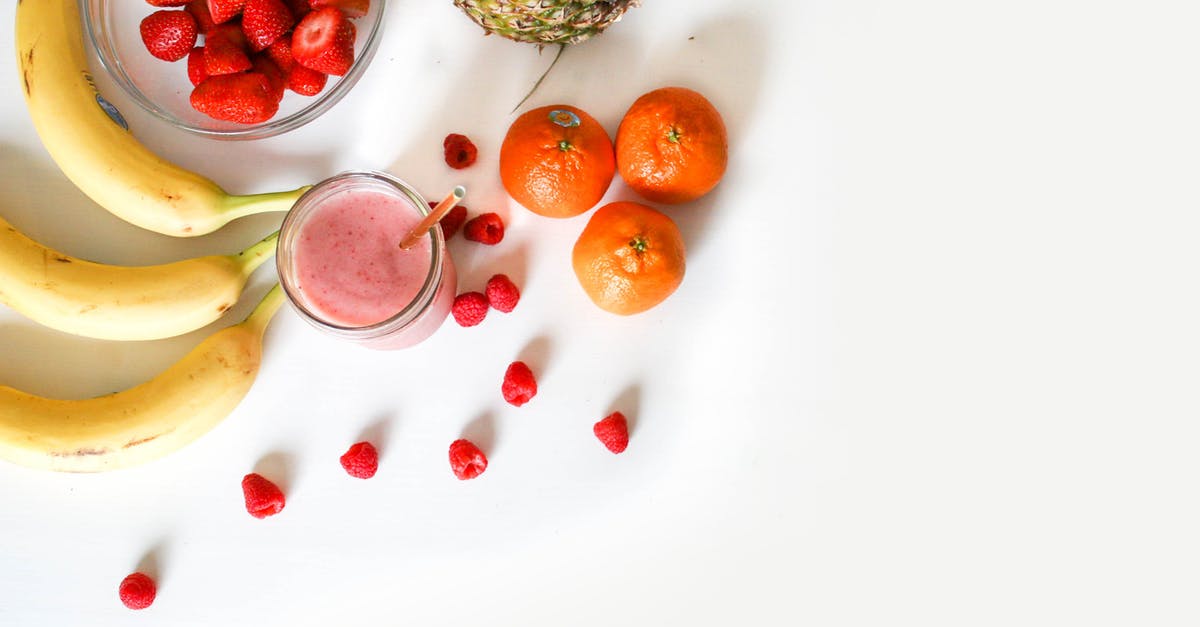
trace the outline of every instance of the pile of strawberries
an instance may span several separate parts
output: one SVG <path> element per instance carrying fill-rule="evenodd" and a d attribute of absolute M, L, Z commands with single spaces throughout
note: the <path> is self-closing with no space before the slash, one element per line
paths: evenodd
<path fill-rule="evenodd" d="M 147 50 L 155 57 L 172 63 L 187 58 L 187 74 L 194 88 L 189 99 L 195 109 L 215 119 L 246 124 L 264 123 L 277 113 L 286 89 L 310 97 L 323 92 L 329 75 L 344 76 L 353 65 L 356 28 L 352 19 L 366 15 L 370 0 L 146 0 L 150 5 L 162 8 L 141 20 L 140 33 Z"/>

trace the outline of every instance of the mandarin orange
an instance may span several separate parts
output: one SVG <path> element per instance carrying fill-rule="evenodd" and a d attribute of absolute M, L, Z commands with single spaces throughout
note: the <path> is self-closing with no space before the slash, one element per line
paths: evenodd
<path fill-rule="evenodd" d="M 636 100 L 623 117 L 617 132 L 616 155 L 618 170 L 629 187 L 648 200 L 668 204 L 677 204 L 695 199 L 707 193 L 717 185 L 726 170 L 728 147 L 727 132 L 719 112 L 704 96 L 692 90 L 679 87 L 665 87 L 645 94 Z"/>
<path fill-rule="evenodd" d="M 582 110 L 566 105 L 554 105 L 534 109 L 519 116 L 510 127 L 502 143 L 499 162 L 502 183 L 510 196 L 527 209 L 543 216 L 561 218 L 576 216 L 595 206 L 605 194 L 615 174 L 615 158 L 613 145 L 606 131 L 596 120 Z"/>
<path fill-rule="evenodd" d="M 644 205 L 631 202 L 613 202 L 602 207 L 593 214 L 574 246 L 572 256 L 573 269 L 581 286 L 595 304 L 606 311 L 622 315 L 630 315 L 645 311 L 659 304 L 674 292 L 682 282 L 685 270 L 685 248 L 682 235 L 674 221 L 663 213 Z"/>

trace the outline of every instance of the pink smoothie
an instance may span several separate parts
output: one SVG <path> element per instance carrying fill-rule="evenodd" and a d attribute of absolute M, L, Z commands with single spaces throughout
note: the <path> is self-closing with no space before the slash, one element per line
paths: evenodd
<path fill-rule="evenodd" d="M 312 312 L 329 323 L 345 327 L 360 327 L 376 324 L 394 316 L 411 303 L 420 291 L 429 273 L 431 260 L 431 237 L 423 237 L 408 250 L 401 249 L 398 244 L 407 232 L 421 220 L 417 211 L 405 199 L 369 190 L 343 190 L 324 198 L 307 218 L 297 235 L 294 257 L 297 288 Z M 434 328 L 445 318 L 448 306 L 445 302 L 445 310 L 428 312 L 437 319 Z M 432 308 L 439 309 L 443 298 L 439 298 Z M 449 277 L 442 278 L 454 281 L 452 269 Z"/>

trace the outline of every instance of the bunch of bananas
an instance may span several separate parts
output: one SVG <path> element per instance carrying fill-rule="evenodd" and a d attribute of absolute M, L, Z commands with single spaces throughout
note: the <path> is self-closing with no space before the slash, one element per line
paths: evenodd
<path fill-rule="evenodd" d="M 104 109 L 88 72 L 78 0 L 21 0 L 16 9 L 16 41 L 22 87 L 36 131 L 55 162 L 73 183 L 100 205 L 131 224 L 180 238 L 211 233 L 236 218 L 263 212 L 286 211 L 307 188 L 247 196 L 230 195 L 210 180 L 157 157 Z M 251 387 L 260 365 L 263 331 L 285 297 L 277 284 L 244 321 L 214 333 L 178 362 L 149 381 L 119 393 L 83 400 L 48 399 L 0 385 L 0 458 L 29 467 L 62 471 L 89 472 L 128 467 L 158 458 L 205 434 L 233 410 Z M 235 255 L 213 255 L 143 268 L 111 266 L 74 258 L 37 243 L 0 218 L 0 301 L 43 325 L 82 336 L 118 340 L 143 340 L 176 336 L 211 323 L 237 301 L 250 274 L 274 253 L 277 233 Z"/>

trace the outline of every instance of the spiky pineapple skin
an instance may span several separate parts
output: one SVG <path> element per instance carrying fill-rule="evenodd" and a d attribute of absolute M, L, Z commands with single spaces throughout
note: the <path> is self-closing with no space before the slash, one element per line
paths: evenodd
<path fill-rule="evenodd" d="M 512 40 L 543 45 L 557 44 L 570 45 L 579 43 L 601 32 L 620 19 L 626 10 L 640 5 L 640 0 L 454 0 L 454 4 L 460 8 L 489 34 L 494 33 Z"/>

